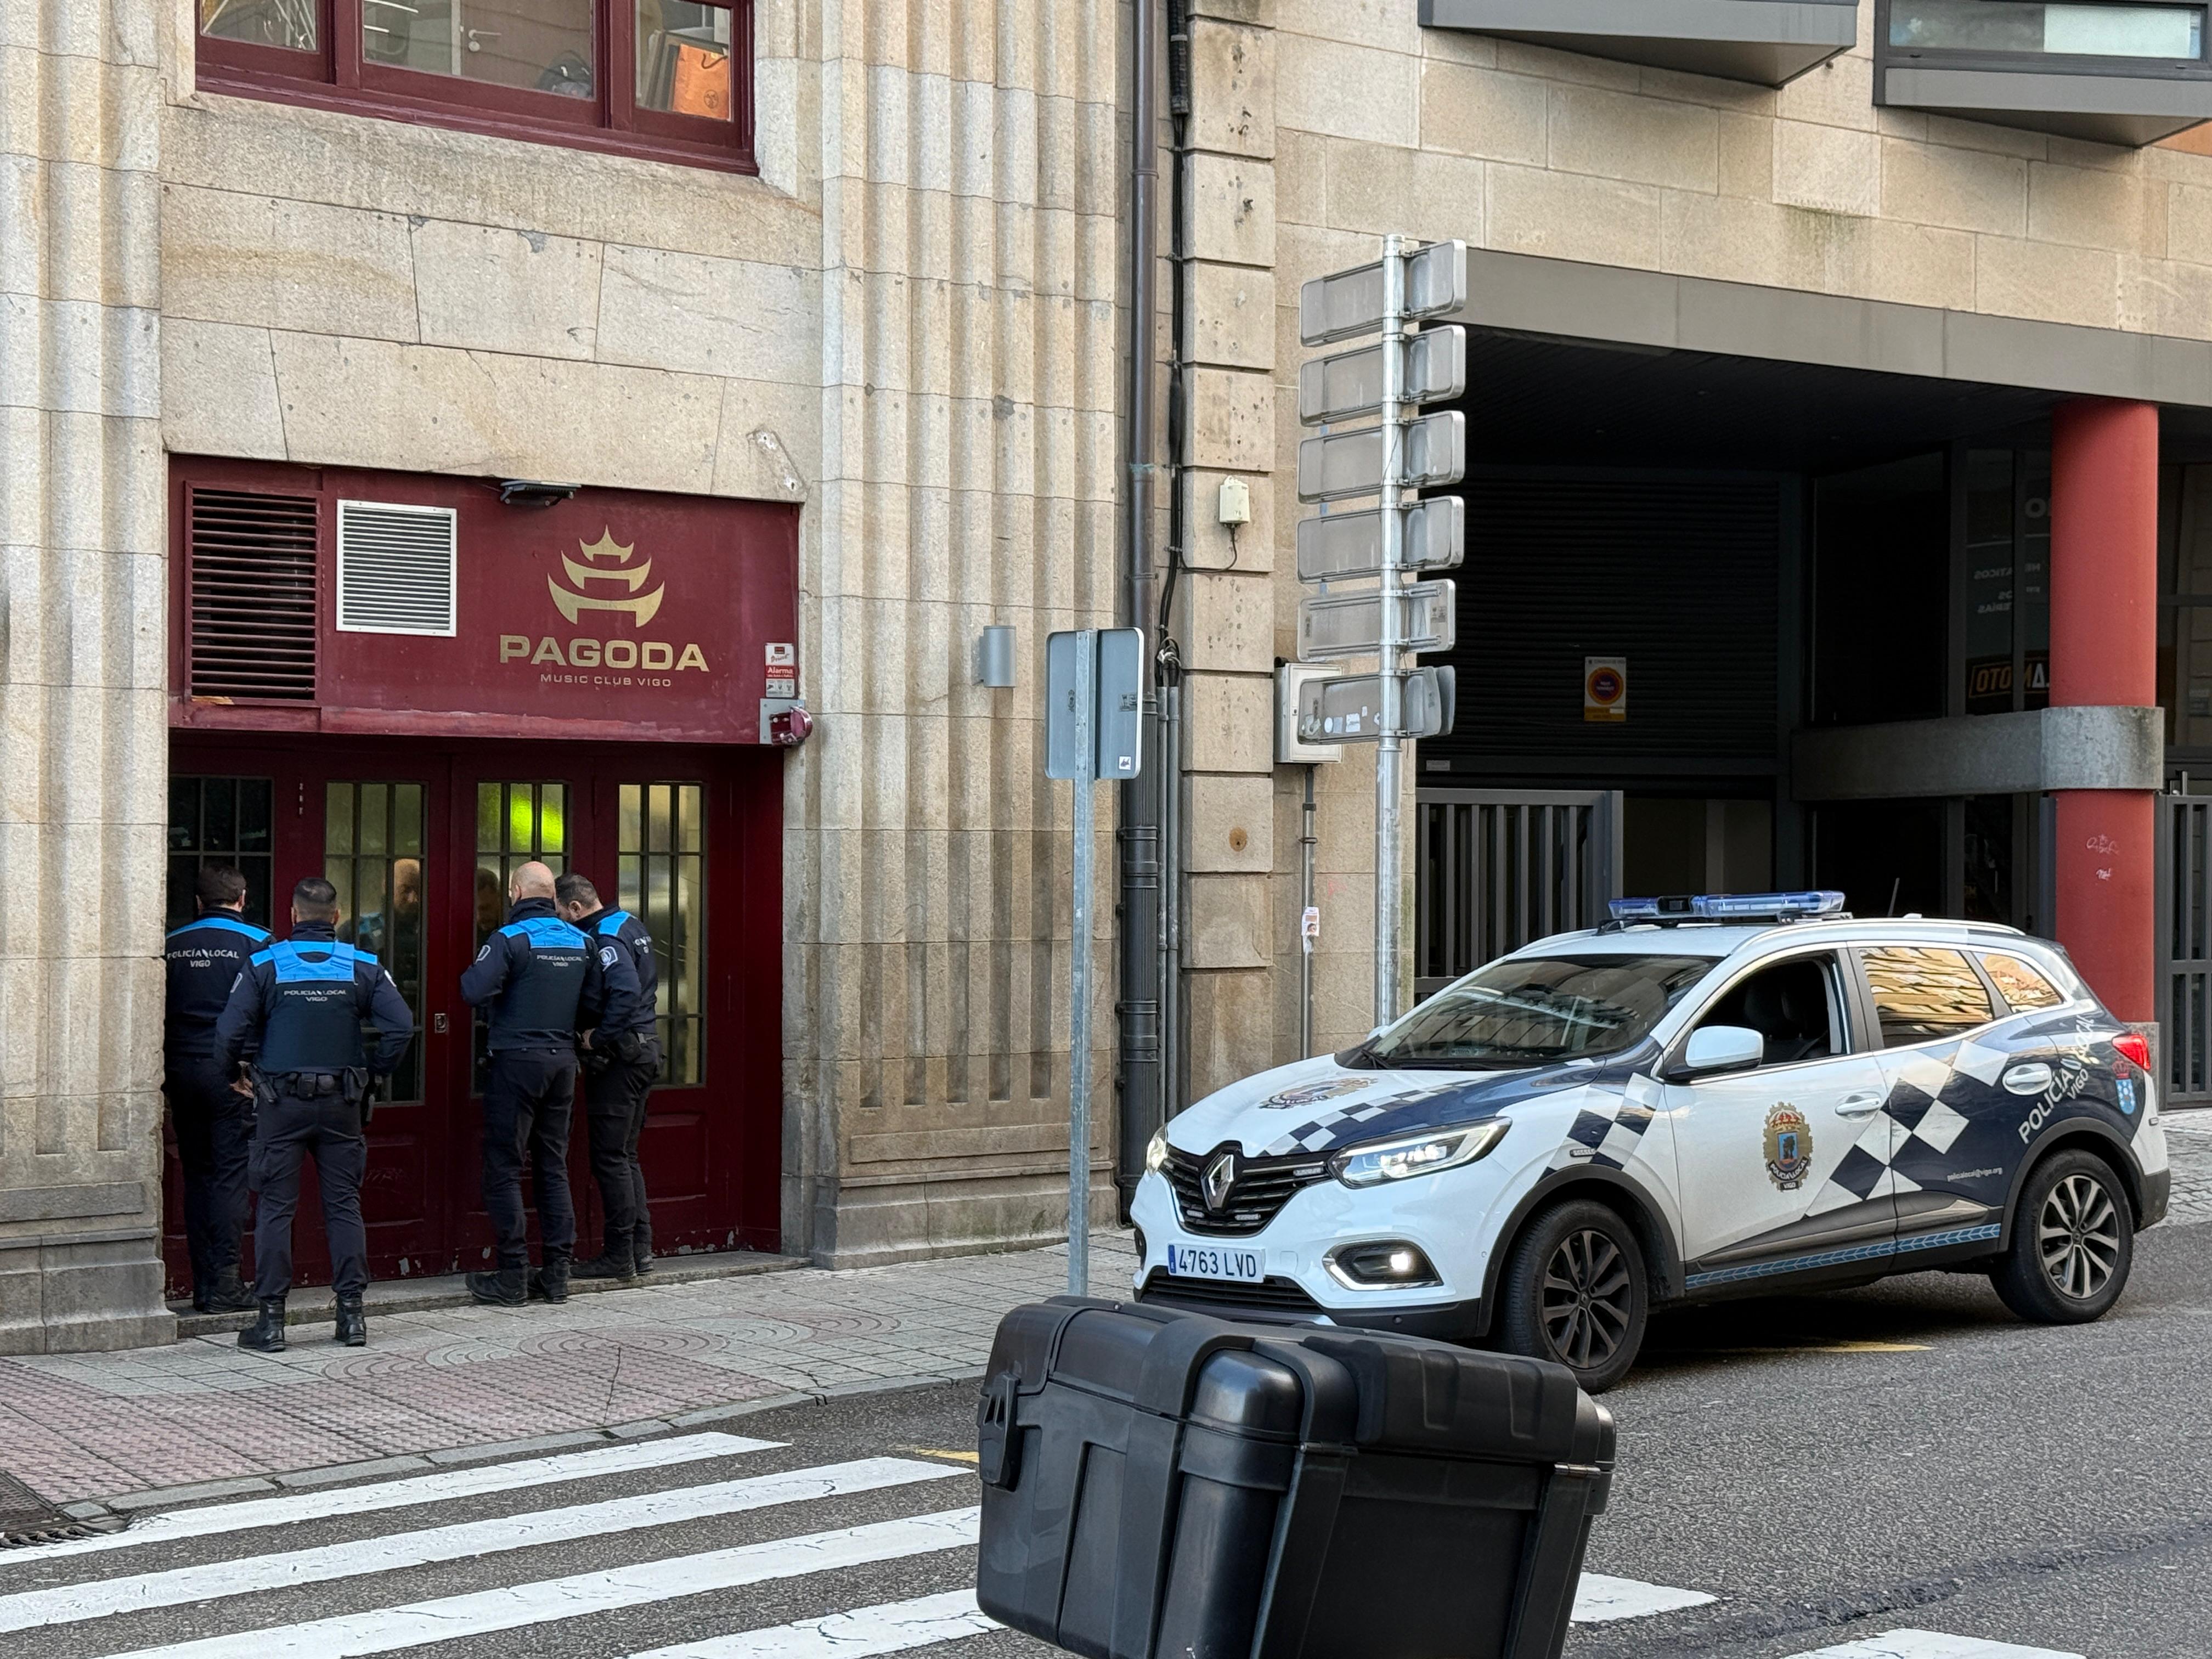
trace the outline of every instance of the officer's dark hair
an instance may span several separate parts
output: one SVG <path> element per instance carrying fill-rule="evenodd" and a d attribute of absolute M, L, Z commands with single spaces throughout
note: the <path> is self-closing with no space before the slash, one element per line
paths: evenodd
<path fill-rule="evenodd" d="M 556 902 L 562 905 L 581 902 L 588 906 L 597 905 L 599 900 L 595 885 L 588 878 L 574 873 L 564 873 L 556 878 Z"/>
<path fill-rule="evenodd" d="M 204 910 L 234 907 L 244 899 L 247 891 L 247 883 L 243 874 L 234 866 L 223 864 L 208 864 L 201 866 L 196 877 L 196 893 L 199 907 Z"/>
<path fill-rule="evenodd" d="M 293 891 L 293 908 L 303 921 L 335 921 L 338 911 L 337 890 L 330 881 L 322 878 L 310 877 L 299 881 Z"/>

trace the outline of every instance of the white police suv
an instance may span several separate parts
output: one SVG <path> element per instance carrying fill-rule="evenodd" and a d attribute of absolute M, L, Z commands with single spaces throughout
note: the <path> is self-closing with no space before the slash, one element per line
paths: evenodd
<path fill-rule="evenodd" d="M 1616 901 L 1605 927 L 1540 940 L 1466 975 L 1354 1049 L 1278 1068 L 1221 1090 L 1176 1116 L 1153 1141 L 1134 1205 L 1142 1299 L 1490 1343 L 1567 1364 L 1590 1390 L 1616 1382 L 1636 1358 L 1650 1304 L 1851 1285 L 1935 1267 L 1987 1273 L 2015 1314 L 2040 1322 L 2092 1321 L 2114 1304 L 2130 1274 L 2135 1233 L 2164 1217 L 2171 1180 L 2145 1038 L 2106 1012 L 2057 946 L 2006 927 L 1944 921 L 1850 919 L 1838 893 L 1801 893 Z"/>

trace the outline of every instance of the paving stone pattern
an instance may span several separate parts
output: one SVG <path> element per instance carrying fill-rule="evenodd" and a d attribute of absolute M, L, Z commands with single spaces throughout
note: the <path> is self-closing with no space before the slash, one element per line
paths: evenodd
<path fill-rule="evenodd" d="M 809 1270 L 629 1289 L 576 1298 L 560 1307 L 436 1309 L 374 1318 L 368 1348 L 334 1346 L 323 1325 L 294 1325 L 287 1353 L 271 1358 L 240 1350 L 228 1333 L 119 1352 L 0 1359 L 0 1467 L 55 1503 L 126 1499 L 131 1493 L 571 1432 L 658 1427 L 676 1416 L 720 1407 L 981 1373 L 999 1317 L 1011 1305 L 1065 1291 L 1067 1255 L 1058 1248 L 836 1273 Z M 1091 1285 L 1098 1294 L 1124 1294 L 1133 1258 L 1127 1234 L 1102 1233 L 1093 1239 Z"/>

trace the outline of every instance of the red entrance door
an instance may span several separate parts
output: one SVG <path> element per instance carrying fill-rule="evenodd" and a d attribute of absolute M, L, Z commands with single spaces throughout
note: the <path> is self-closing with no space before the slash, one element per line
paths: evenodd
<path fill-rule="evenodd" d="M 659 1019 L 665 1063 L 641 1145 L 658 1252 L 775 1248 L 779 1237 L 780 781 L 774 752 L 737 748 L 178 735 L 173 756 L 170 908 L 189 915 L 191 871 L 204 860 L 238 862 L 246 871 L 258 921 L 285 933 L 289 890 L 307 874 L 324 874 L 339 888 L 343 936 L 380 957 L 416 1013 L 418 1035 L 372 1124 L 364 1204 L 374 1276 L 386 1279 L 446 1274 L 488 1261 L 491 1240 L 479 1189 L 482 1035 L 459 992 L 459 975 L 489 932 L 505 921 L 507 875 L 531 857 L 589 876 L 606 902 L 637 914 L 653 932 L 660 969 Z M 602 1214 L 589 1170 L 580 1099 L 571 1141 L 580 1254 L 597 1253 Z M 329 1269 L 313 1195 L 304 1193 L 295 1249 L 301 1283 L 325 1282 Z M 169 1259 L 173 1286 L 188 1282 L 173 1167 Z"/>

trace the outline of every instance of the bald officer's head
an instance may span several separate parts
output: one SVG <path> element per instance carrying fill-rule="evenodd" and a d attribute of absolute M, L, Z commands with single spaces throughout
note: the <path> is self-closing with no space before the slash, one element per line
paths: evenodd
<path fill-rule="evenodd" d="M 550 867 L 543 862 L 532 860 L 518 866 L 510 878 L 509 891 L 511 899 L 516 902 L 532 898 L 553 899 L 555 893 L 555 876 Z"/>

